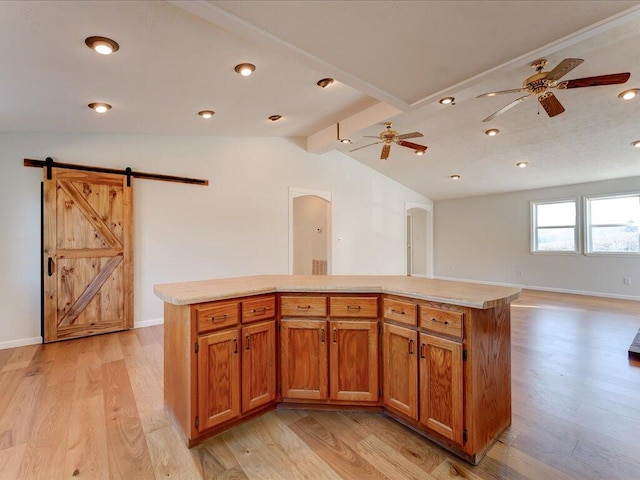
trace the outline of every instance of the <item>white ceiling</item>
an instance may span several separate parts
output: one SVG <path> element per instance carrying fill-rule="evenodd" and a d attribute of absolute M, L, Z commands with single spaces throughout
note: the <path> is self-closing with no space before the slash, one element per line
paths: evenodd
<path fill-rule="evenodd" d="M 434 200 L 640 175 L 640 150 L 630 147 L 631 141 L 640 140 L 640 98 L 626 103 L 616 97 L 621 90 L 640 86 L 640 2 L 636 1 L 300 1 L 138 1 L 62 2 L 0 1 L 0 132 L 152 133 L 156 134 L 308 137 L 316 152 L 338 149 Z M 585 59 L 566 79 L 629 71 L 632 76 L 627 84 L 555 92 L 567 111 L 553 118 L 537 113 L 537 102 L 532 97 L 488 124 L 480 121 L 515 98 L 518 94 L 476 99 L 480 93 L 518 87 L 532 72 L 528 64 L 541 56 L 549 60 L 549 70 L 564 58 L 577 57 Z M 422 131 L 426 137 L 414 140 L 429 147 L 424 157 L 394 144 L 388 161 L 379 160 L 379 145 L 349 153 L 349 149 L 368 143 L 361 135 L 378 135 L 385 120 L 391 120 L 399 132 Z M 112 56 L 100 56 L 83 45 L 85 37 L 103 35 L 118 40 L 121 49 Z M 252 77 L 242 78 L 232 68 L 241 62 L 253 62 L 258 68 Z M 86 105 L 101 100 L 114 106 L 106 115 L 96 115 Z M 348 147 L 336 141 L 336 123 L 355 142 Z M 315 83 L 326 75 L 340 80 L 328 89 L 320 89 Z M 442 106 L 436 101 L 447 94 L 456 97 L 455 106 Z M 196 116 L 203 108 L 217 111 L 210 121 Z M 482 133 L 490 126 L 502 132 L 492 139 Z M 516 161 L 530 161 L 528 169 L 515 168 Z M 272 113 L 284 116 L 278 123 L 266 119 Z M 448 178 L 455 172 L 463 177 L 456 182 Z"/>

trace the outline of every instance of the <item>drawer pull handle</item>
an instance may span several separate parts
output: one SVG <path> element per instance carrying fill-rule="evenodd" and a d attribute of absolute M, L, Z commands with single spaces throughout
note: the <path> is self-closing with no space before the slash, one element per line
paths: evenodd
<path fill-rule="evenodd" d="M 223 314 L 225 315 L 217 316 L 218 317 L 214 316 L 211 319 L 212 322 L 221 321 L 226 320 L 228 316 L 227 314 Z"/>
<path fill-rule="evenodd" d="M 347 308 L 347 310 L 360 310 L 361 308 L 362 307 L 358 305 L 356 306 L 348 305 Z"/>
<path fill-rule="evenodd" d="M 325 342 L 325 331 L 323 327 L 321 330 L 321 343 L 324 344 Z"/>
<path fill-rule="evenodd" d="M 235 348 L 234 350 L 234 354 L 237 354 L 238 352 L 238 343 L 237 338 L 234 338 L 234 344 Z"/>
<path fill-rule="evenodd" d="M 303 305 L 297 305 L 297 309 L 303 310 L 307 310 L 311 309 L 311 305 L 301 306 Z"/>
<path fill-rule="evenodd" d="M 391 309 L 391 313 L 403 315 L 406 315 L 406 312 L 403 310 L 396 310 L 392 308 Z"/>
<path fill-rule="evenodd" d="M 409 352 L 408 352 L 411 356 L 414 352 L 414 348 L 413 346 L 414 344 L 414 340 L 409 340 Z"/>
<path fill-rule="evenodd" d="M 336 344 L 337 344 L 337 329 L 333 329 L 333 343 Z"/>
<path fill-rule="evenodd" d="M 258 315 L 266 313 L 270 308 L 264 307 L 260 308 L 251 310 L 254 315 Z"/>
<path fill-rule="evenodd" d="M 246 337 L 246 350 L 250 350 L 250 337 L 248 334 Z"/>
<path fill-rule="evenodd" d="M 420 358 L 424 359 L 425 358 L 425 352 L 426 344 L 422 343 L 420 349 Z"/>
<path fill-rule="evenodd" d="M 448 325 L 449 322 L 447 321 L 440 321 L 435 318 L 432 318 L 431 320 L 432 322 L 441 323 L 445 325 Z"/>

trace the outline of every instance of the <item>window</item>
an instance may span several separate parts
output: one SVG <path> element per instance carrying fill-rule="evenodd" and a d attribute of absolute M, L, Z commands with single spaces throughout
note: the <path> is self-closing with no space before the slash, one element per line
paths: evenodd
<path fill-rule="evenodd" d="M 532 231 L 532 253 L 578 253 L 577 230 L 577 203 L 576 199 L 567 200 L 548 202 L 531 202 Z"/>
<path fill-rule="evenodd" d="M 640 194 L 631 194 L 629 195 L 591 197 L 585 197 L 586 227 L 586 253 L 599 253 L 609 254 L 613 253 L 640 254 L 640 235 L 639 231 L 640 219 Z"/>

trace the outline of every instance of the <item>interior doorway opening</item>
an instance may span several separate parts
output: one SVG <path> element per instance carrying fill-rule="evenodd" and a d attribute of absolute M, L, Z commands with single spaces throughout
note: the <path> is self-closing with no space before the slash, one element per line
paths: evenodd
<path fill-rule="evenodd" d="M 406 218 L 405 227 L 406 252 L 405 259 L 405 269 L 406 275 L 412 276 L 433 277 L 433 229 L 432 206 L 419 204 L 406 204 L 405 209 Z"/>
<path fill-rule="evenodd" d="M 327 192 L 304 190 L 291 188 L 289 198 L 289 273 L 303 275 L 326 275 L 331 273 L 331 193 Z"/>

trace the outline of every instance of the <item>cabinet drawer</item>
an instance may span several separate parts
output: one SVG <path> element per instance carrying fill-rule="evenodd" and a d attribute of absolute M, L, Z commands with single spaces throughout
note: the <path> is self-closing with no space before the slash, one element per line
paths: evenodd
<path fill-rule="evenodd" d="M 455 337 L 462 338 L 464 314 L 460 312 L 450 311 L 427 307 L 420 304 L 420 328 L 429 331 Z"/>
<path fill-rule="evenodd" d="M 213 303 L 198 305 L 195 307 L 196 313 L 198 333 L 202 333 L 220 329 L 236 325 L 239 320 L 239 302 L 223 302 L 221 303 Z"/>
<path fill-rule="evenodd" d="M 326 297 L 320 296 L 283 296 L 281 299 L 281 317 L 313 317 L 326 316 L 327 312 L 327 304 Z"/>
<path fill-rule="evenodd" d="M 351 318 L 378 318 L 378 297 L 330 297 L 330 317 Z"/>
<path fill-rule="evenodd" d="M 384 318 L 391 320 L 414 326 L 416 325 L 416 319 L 417 305 L 412 303 L 388 298 L 383 298 L 383 314 Z"/>
<path fill-rule="evenodd" d="M 271 318 L 275 317 L 275 296 L 270 295 L 244 300 L 242 302 L 242 323 L 244 324 Z"/>

